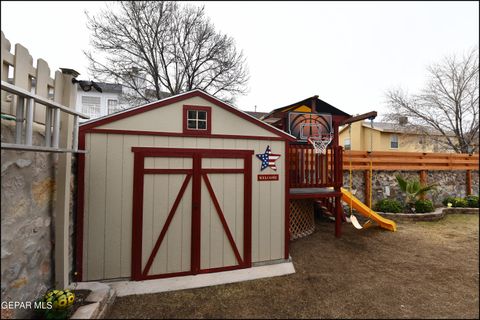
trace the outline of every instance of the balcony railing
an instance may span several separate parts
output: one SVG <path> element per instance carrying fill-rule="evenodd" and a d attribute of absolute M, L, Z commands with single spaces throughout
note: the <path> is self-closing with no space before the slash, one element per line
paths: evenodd
<path fill-rule="evenodd" d="M 290 170 L 289 174 L 290 184 L 290 188 L 312 188 L 335 187 L 341 187 L 343 183 L 342 162 L 343 147 L 328 147 L 325 154 L 316 154 L 311 145 L 297 144 L 291 144 L 289 148 L 289 166 Z"/>

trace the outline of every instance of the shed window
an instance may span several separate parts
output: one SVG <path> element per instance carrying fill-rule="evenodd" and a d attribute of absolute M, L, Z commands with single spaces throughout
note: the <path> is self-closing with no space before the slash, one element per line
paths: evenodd
<path fill-rule="evenodd" d="M 350 138 L 345 138 L 344 141 L 344 150 L 351 150 L 351 142 Z"/>
<path fill-rule="evenodd" d="M 393 133 L 390 137 L 390 148 L 393 149 L 398 149 L 398 135 L 394 134 Z"/>
<path fill-rule="evenodd" d="M 188 124 L 188 129 L 205 130 L 207 129 L 207 111 L 197 110 L 189 110 L 188 113 L 188 120 L 187 118 Z"/>
<path fill-rule="evenodd" d="M 209 134 L 211 131 L 211 107 L 188 106 L 184 106 L 184 132 L 194 134 Z"/>

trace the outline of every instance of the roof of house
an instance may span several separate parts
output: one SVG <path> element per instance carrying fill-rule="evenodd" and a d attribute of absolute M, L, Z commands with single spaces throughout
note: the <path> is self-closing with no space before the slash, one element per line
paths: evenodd
<path fill-rule="evenodd" d="M 407 124 L 408 125 L 401 125 L 397 123 L 383 122 L 373 122 L 373 130 L 388 133 L 400 133 L 416 135 L 425 133 L 425 130 L 429 134 L 435 135 L 439 135 L 438 131 L 436 131 L 431 128 L 423 127 L 424 132 L 420 132 L 417 127 L 412 126 Z M 362 126 L 367 128 L 372 129 L 372 125 L 370 121 L 363 121 Z M 340 134 L 349 127 L 344 125 L 340 130 Z"/>
<path fill-rule="evenodd" d="M 117 83 L 112 83 L 96 82 L 102 90 L 103 92 L 118 93 L 122 93 L 122 85 Z"/>
<path fill-rule="evenodd" d="M 243 111 L 246 113 L 258 119 L 260 119 L 264 116 L 268 114 L 269 113 L 264 112 L 248 111 Z"/>
<path fill-rule="evenodd" d="M 297 107 L 302 106 L 307 106 L 313 110 L 313 106 L 315 106 L 315 111 L 318 113 L 326 113 L 334 115 L 344 116 L 346 117 L 350 117 L 352 116 L 320 99 L 316 95 L 300 101 L 289 105 L 272 110 L 269 114 L 272 115 L 278 112 L 287 112 Z"/>

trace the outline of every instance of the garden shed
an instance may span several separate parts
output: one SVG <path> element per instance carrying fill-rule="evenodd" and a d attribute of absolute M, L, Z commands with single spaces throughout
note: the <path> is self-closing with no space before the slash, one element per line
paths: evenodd
<path fill-rule="evenodd" d="M 79 147 L 87 152 L 78 158 L 78 188 L 76 269 L 78 281 L 86 281 L 124 278 L 139 280 L 196 274 L 246 268 L 259 264 L 282 262 L 288 258 L 288 157 L 287 150 L 289 141 L 295 141 L 294 137 L 231 106 L 200 90 L 195 90 L 87 122 L 80 126 Z"/>

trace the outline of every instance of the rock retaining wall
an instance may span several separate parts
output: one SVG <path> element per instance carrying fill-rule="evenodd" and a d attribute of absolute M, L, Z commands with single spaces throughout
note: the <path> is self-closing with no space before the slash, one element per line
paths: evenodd
<path fill-rule="evenodd" d="M 44 152 L 20 151 L 7 150 L 1 149 L 1 156 L 1 261 L 1 300 L 24 302 L 33 301 L 40 297 L 46 290 L 54 286 L 54 223 L 55 173 L 57 158 L 55 154 Z M 13 142 L 15 131 L 14 121 L 1 119 L 1 142 Z M 2 309 L 2 318 L 29 318 L 33 316 L 32 310 L 24 309 Z M 44 141 L 44 127 L 34 123 L 33 145 L 41 145 Z M 73 243 L 70 247 L 70 261 L 73 266 Z M 72 219 L 70 231 L 73 236 L 73 221 Z M 71 211 L 71 220 L 74 212 Z"/>
<path fill-rule="evenodd" d="M 439 186 L 436 191 L 429 194 L 428 198 L 432 200 L 435 206 L 442 206 L 442 200 L 448 196 L 466 197 L 466 171 L 427 171 L 427 183 L 437 183 Z M 385 198 L 396 199 L 404 203 L 404 196 L 399 187 L 395 177 L 398 174 L 407 179 L 412 178 L 419 178 L 419 171 L 373 171 L 372 178 L 372 202 L 374 203 Z M 352 171 L 352 190 L 356 197 L 365 203 L 365 190 L 364 171 Z M 472 194 L 479 195 L 479 171 L 472 171 Z M 344 171 L 344 188 L 349 188 L 349 171 Z"/>

